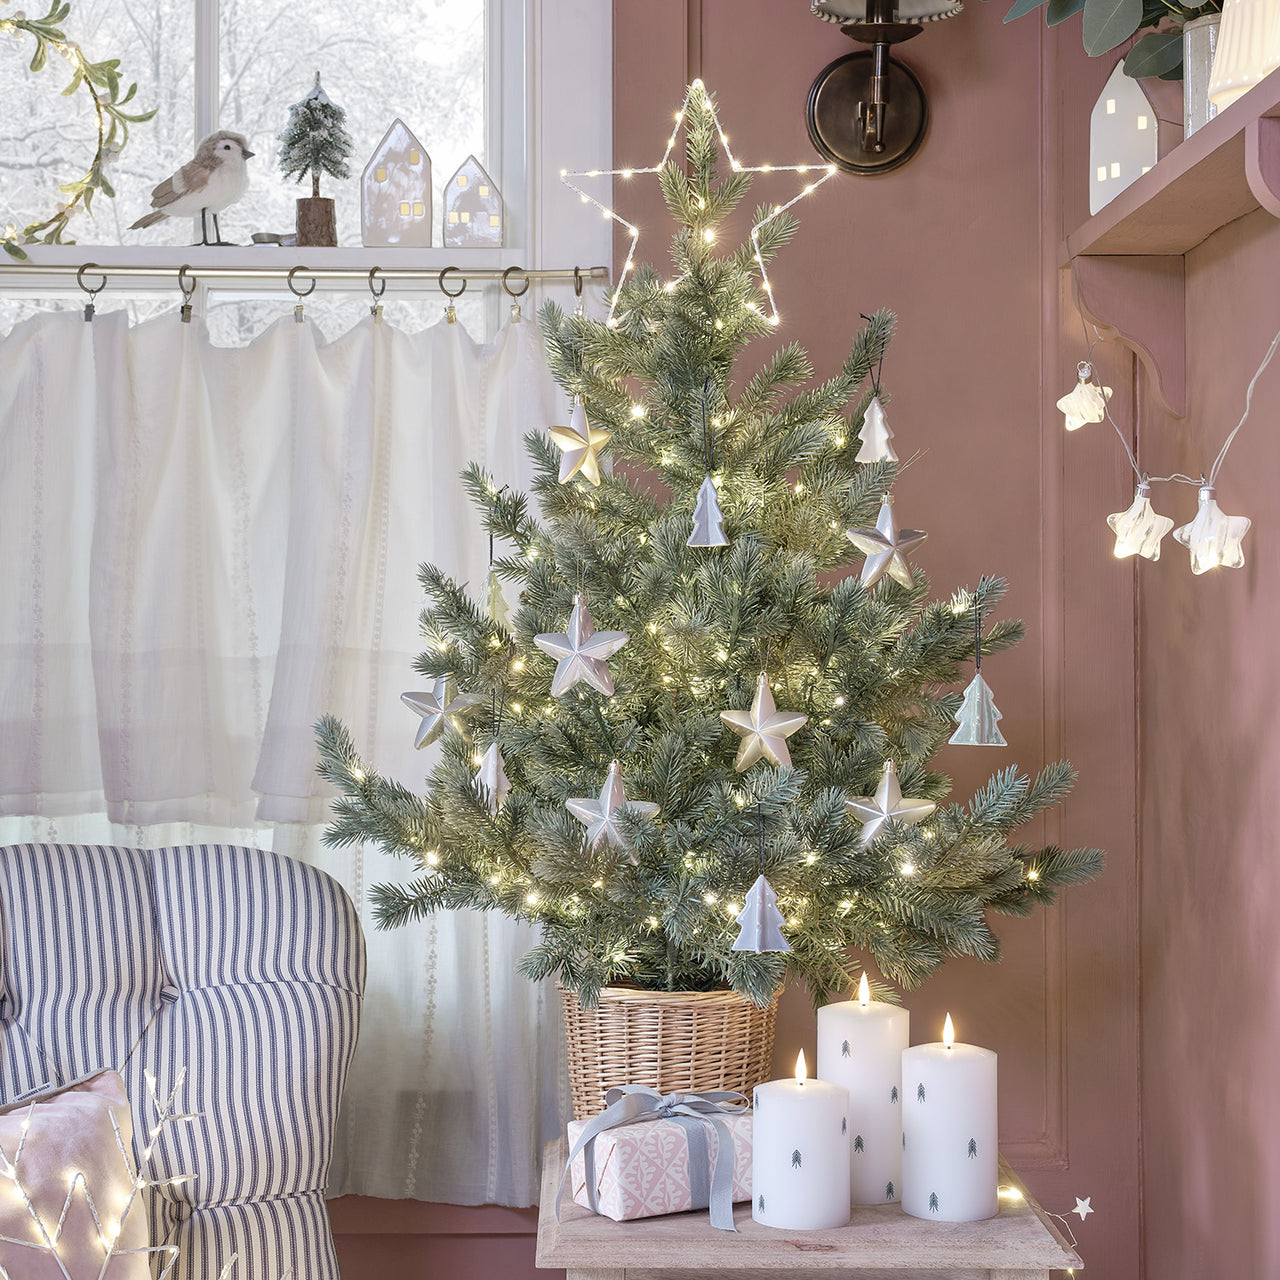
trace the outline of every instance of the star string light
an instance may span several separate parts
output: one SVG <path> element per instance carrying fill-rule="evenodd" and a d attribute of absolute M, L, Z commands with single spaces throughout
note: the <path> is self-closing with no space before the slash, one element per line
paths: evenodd
<path fill-rule="evenodd" d="M 580 178 L 619 177 L 627 179 L 637 175 L 659 174 L 668 162 L 680 133 L 680 128 L 693 104 L 710 115 L 726 157 L 734 173 L 795 173 L 805 177 L 805 184 L 799 192 L 784 203 L 776 205 L 751 228 L 750 237 L 768 306 L 767 320 L 776 326 L 780 319 L 772 287 L 761 251 L 759 234 L 764 227 L 837 174 L 835 165 L 812 164 L 776 165 L 746 165 L 734 156 L 715 108 L 702 80 L 696 79 L 688 86 L 681 108 L 675 114 L 675 124 L 660 160 L 655 165 L 612 169 L 561 170 L 561 181 L 577 193 L 583 202 L 591 204 L 607 218 L 618 224 L 625 230 L 629 240 L 627 255 L 620 272 L 618 285 L 613 291 L 606 323 L 610 328 L 617 324 L 616 314 L 621 288 L 632 269 L 640 237 L 640 229 L 571 179 Z M 809 181 L 810 174 L 819 175 Z"/>

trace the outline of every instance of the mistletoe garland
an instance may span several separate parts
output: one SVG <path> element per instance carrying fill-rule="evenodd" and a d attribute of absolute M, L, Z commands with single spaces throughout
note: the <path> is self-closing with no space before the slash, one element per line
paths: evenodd
<path fill-rule="evenodd" d="M 37 74 L 47 65 L 50 47 L 65 59 L 73 70 L 72 80 L 62 92 L 65 97 L 85 89 L 93 102 L 97 123 L 97 148 L 89 169 L 83 177 L 60 185 L 60 191 L 68 197 L 48 219 L 31 223 L 20 231 L 10 223 L 0 238 L 0 244 L 9 255 L 24 260 L 28 257 L 19 244 L 75 243 L 62 238 L 69 221 L 80 206 L 89 214 L 96 190 L 113 199 L 116 194 L 106 175 L 106 165 L 118 157 L 129 137 L 129 125 L 151 120 L 157 109 L 133 115 L 121 109 L 134 98 L 138 85 L 131 83 L 121 97 L 118 59 L 90 62 L 76 43 L 69 41 L 60 25 L 70 14 L 72 5 L 64 0 L 54 0 L 50 9 L 42 18 L 30 19 L 19 12 L 11 17 L 0 17 L 0 33 L 16 35 L 24 31 L 35 39 L 35 49 L 28 69 Z"/>

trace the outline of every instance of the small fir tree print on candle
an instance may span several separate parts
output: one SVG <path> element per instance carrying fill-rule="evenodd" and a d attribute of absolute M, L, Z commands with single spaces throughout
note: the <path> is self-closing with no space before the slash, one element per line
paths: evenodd
<path fill-rule="evenodd" d="M 845 1058 L 850 1057 L 850 1044 L 847 1039 L 842 1042 L 841 1051 L 841 1056 Z"/>
<path fill-rule="evenodd" d="M 758 1210 L 762 1215 L 765 1211 L 765 1199 L 762 1193 L 758 1198 Z"/>
<path fill-rule="evenodd" d="M 929 1201 L 929 1208 L 931 1212 L 939 1212 L 939 1204 L 936 1192 L 930 1194 Z"/>
<path fill-rule="evenodd" d="M 971 1138 L 968 1143 L 967 1153 L 969 1158 L 973 1159 L 977 1157 L 977 1144 L 975 1138 Z"/>
<path fill-rule="evenodd" d="M 847 1117 L 842 1117 L 841 1130 L 842 1135 L 847 1134 Z"/>
<path fill-rule="evenodd" d="M 896 1104 L 899 1099 L 899 1093 L 898 1088 L 895 1084 L 891 1089 L 891 1095 L 890 1100 L 892 1104 Z"/>
<path fill-rule="evenodd" d="M 925 1087 L 922 1081 L 917 1085 L 917 1100 L 922 1103 L 925 1101 L 926 1095 Z"/>
<path fill-rule="evenodd" d="M 802 1167 L 802 1157 L 799 1149 L 795 1149 L 792 1154 L 791 1161 L 792 1168 L 798 1168 Z"/>
<path fill-rule="evenodd" d="M 854 1152 L 859 1153 L 863 1153 L 865 1149 L 864 1138 L 860 1134 L 855 1136 L 853 1147 Z"/>
<path fill-rule="evenodd" d="M 894 1200 L 895 1188 L 893 1181 L 886 1182 L 885 1197 L 886 1200 Z"/>

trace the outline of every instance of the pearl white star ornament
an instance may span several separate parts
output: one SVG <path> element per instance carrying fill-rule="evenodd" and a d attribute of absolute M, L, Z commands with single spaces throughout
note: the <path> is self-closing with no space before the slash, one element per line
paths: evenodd
<path fill-rule="evenodd" d="M 475 780 L 486 796 L 490 813 L 495 816 L 501 809 L 510 790 L 510 783 L 505 773 L 503 757 L 496 741 L 490 745 L 484 753 Z"/>
<path fill-rule="evenodd" d="M 589 422 L 581 399 L 575 396 L 568 426 L 550 426 L 549 433 L 554 443 L 562 452 L 558 481 L 563 484 L 579 472 L 591 485 L 600 485 L 600 473 L 598 452 L 611 438 L 611 433 L 594 427 Z"/>
<path fill-rule="evenodd" d="M 1155 512 L 1149 500 L 1150 486 L 1144 479 L 1138 484 L 1133 503 L 1126 511 L 1112 514 L 1107 517 L 1107 523 L 1116 536 L 1114 555 L 1118 558 L 1139 555 L 1154 562 L 1160 558 L 1160 541 L 1174 527 L 1174 521 Z"/>
<path fill-rule="evenodd" d="M 561 697 L 583 679 L 604 695 L 612 695 L 615 690 L 606 660 L 628 642 L 629 634 L 623 631 L 596 632 L 585 594 L 577 594 L 565 633 L 546 633 L 535 636 L 535 644 L 544 652 L 557 659 L 557 667 L 551 685 L 552 697 Z"/>
<path fill-rule="evenodd" d="M 846 811 L 863 823 L 861 839 L 864 845 L 875 839 L 885 824 L 892 820 L 909 825 L 917 823 L 930 815 L 937 806 L 932 802 L 917 798 L 903 797 L 894 762 L 886 759 L 883 773 L 874 797 L 855 797 L 846 799 Z"/>
<path fill-rule="evenodd" d="M 625 851 L 633 865 L 638 862 L 629 837 L 622 829 L 619 821 L 620 815 L 627 813 L 649 818 L 656 816 L 660 809 L 656 803 L 627 799 L 618 760 L 613 760 L 610 765 L 607 776 L 597 799 L 587 798 L 567 798 L 565 804 L 570 813 L 587 827 L 586 839 L 593 849 L 603 844 Z"/>
<path fill-rule="evenodd" d="M 431 692 L 406 692 L 401 695 L 402 702 L 422 718 L 413 744 L 419 749 L 436 741 L 447 729 L 459 734 L 466 733 L 462 717 L 472 714 L 487 701 L 482 696 L 473 694 L 458 694 L 451 696 L 452 682 L 447 675 L 436 678 Z"/>
<path fill-rule="evenodd" d="M 870 590 L 886 573 L 904 587 L 911 588 L 914 584 L 914 578 L 905 557 L 927 538 L 926 532 L 910 529 L 898 530 L 894 520 L 891 495 L 884 494 L 875 529 L 855 529 L 846 531 L 846 536 L 866 557 L 861 573 L 861 581 L 864 588 Z"/>
<path fill-rule="evenodd" d="M 1106 413 L 1106 403 L 1114 393 L 1110 387 L 1101 387 L 1092 381 L 1094 371 L 1088 361 L 1081 361 L 1078 366 L 1078 382 L 1071 392 L 1057 401 L 1057 407 L 1064 415 L 1064 424 L 1067 431 L 1075 431 L 1084 425 L 1103 421 Z"/>
<path fill-rule="evenodd" d="M 1237 568 L 1244 566 L 1244 556 L 1241 543 L 1252 524 L 1248 517 L 1227 515 L 1217 506 L 1214 486 L 1206 485 L 1199 489 L 1197 513 L 1193 521 L 1174 530 L 1173 537 L 1190 550 L 1192 572 L 1198 575 L 1218 567 Z"/>
<path fill-rule="evenodd" d="M 807 715 L 791 711 L 777 712 L 766 674 L 762 672 L 758 678 L 755 696 L 749 710 L 727 710 L 720 713 L 721 720 L 743 739 L 735 761 L 735 769 L 741 773 L 762 758 L 782 767 L 791 767 L 791 760 L 785 739 L 799 730 L 807 721 Z"/>
<path fill-rule="evenodd" d="M 1091 1196 L 1082 1199 L 1077 1196 L 1075 1207 L 1070 1212 L 1078 1214 L 1082 1222 L 1090 1213 L 1094 1212 L 1091 1206 Z"/>

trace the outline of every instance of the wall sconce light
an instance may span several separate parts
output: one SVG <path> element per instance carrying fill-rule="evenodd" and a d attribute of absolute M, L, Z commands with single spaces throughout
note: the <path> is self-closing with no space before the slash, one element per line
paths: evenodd
<path fill-rule="evenodd" d="M 868 175 L 886 172 L 906 163 L 922 145 L 929 119 L 923 87 L 910 69 L 890 56 L 890 47 L 919 35 L 924 24 L 953 17 L 963 10 L 962 0 L 814 0 L 810 11 L 821 20 L 838 24 L 847 37 L 873 47 L 843 56 L 826 66 L 810 87 L 806 117 L 812 144 L 826 160 L 849 172 Z"/>

